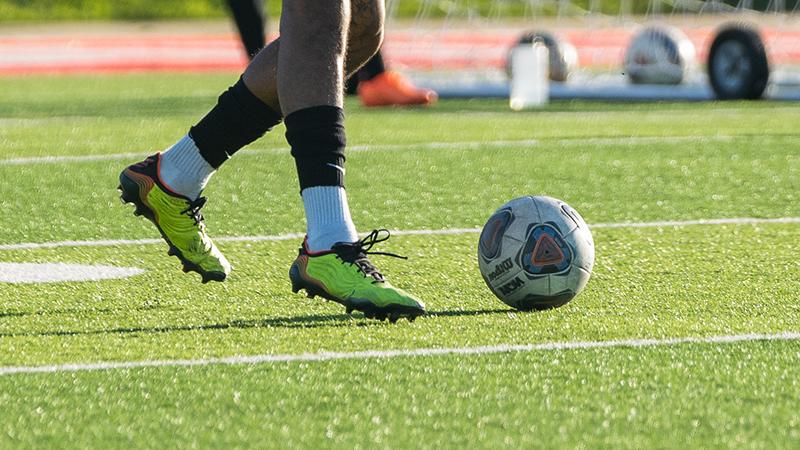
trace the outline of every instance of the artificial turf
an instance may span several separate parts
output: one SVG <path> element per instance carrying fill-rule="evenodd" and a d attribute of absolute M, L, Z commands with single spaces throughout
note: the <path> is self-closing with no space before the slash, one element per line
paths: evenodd
<path fill-rule="evenodd" d="M 540 111 L 512 113 L 502 101 L 444 101 L 430 109 L 366 110 L 348 103 L 348 191 L 356 223 L 362 232 L 381 227 L 402 230 L 480 227 L 493 210 L 516 195 L 543 194 L 565 199 L 592 224 L 597 253 L 594 274 L 585 292 L 565 307 L 540 313 L 516 313 L 495 299 L 481 281 L 475 258 L 477 234 L 394 236 L 381 248 L 409 256 L 410 260 L 374 259 L 395 284 L 422 297 L 432 314 L 413 323 L 389 324 L 346 315 L 340 306 L 291 294 L 286 273 L 299 244 L 298 240 L 219 242 L 235 269 L 225 284 L 200 285 L 197 276 L 183 274 L 163 243 L 0 250 L 2 262 L 65 262 L 139 267 L 147 271 L 134 279 L 29 285 L 0 283 L 0 367 L 119 361 L 449 347 L 788 332 L 799 332 L 797 243 L 800 227 L 791 223 L 774 223 L 606 228 L 603 224 L 743 217 L 777 218 L 800 216 L 797 142 L 800 108 L 789 102 L 625 104 L 558 102 Z M 157 368 L 68 373 L 0 375 L 0 447 L 306 446 L 367 447 L 701 447 L 792 448 L 800 444 L 800 414 L 796 410 L 800 343 L 793 341 L 527 352 L 514 354 L 408 357 L 185 368 Z M 122 167 L 177 140 L 214 102 L 217 94 L 235 75 L 144 75 L 3 78 L 0 85 L 0 246 L 79 240 L 157 238 L 154 228 L 117 200 L 116 178 Z M 293 165 L 279 128 L 227 163 L 211 182 L 204 214 L 212 236 L 272 236 L 304 230 Z M 45 158 L 109 156 L 99 160 Z"/>

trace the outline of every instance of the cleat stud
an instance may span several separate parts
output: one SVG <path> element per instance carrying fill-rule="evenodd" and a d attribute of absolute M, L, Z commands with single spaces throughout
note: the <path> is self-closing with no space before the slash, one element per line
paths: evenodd
<path fill-rule="evenodd" d="M 293 286 L 291 290 L 292 290 L 292 292 L 296 294 L 297 293 L 298 293 L 300 289 L 298 288 Z"/>
<path fill-rule="evenodd" d="M 353 308 L 351 307 L 346 307 L 346 314 L 352 314 L 353 310 Z"/>
<path fill-rule="evenodd" d="M 191 269 L 187 266 L 185 264 L 182 268 L 182 270 L 184 273 L 188 273 L 190 270 Z"/>
<path fill-rule="evenodd" d="M 315 297 L 316 296 L 312 293 L 307 291 L 306 294 L 307 297 L 311 299 L 314 299 Z"/>
<path fill-rule="evenodd" d="M 414 322 L 417 316 L 413 315 L 412 315 L 407 318 L 409 322 Z"/>
<path fill-rule="evenodd" d="M 397 323 L 399 316 L 395 315 L 391 315 L 389 318 L 389 322 L 393 324 Z"/>

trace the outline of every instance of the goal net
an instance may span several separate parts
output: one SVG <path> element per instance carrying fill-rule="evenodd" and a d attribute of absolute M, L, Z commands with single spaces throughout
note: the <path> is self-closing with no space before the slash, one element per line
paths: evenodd
<path fill-rule="evenodd" d="M 550 48 L 550 98 L 643 99 L 682 99 L 699 100 L 723 97 L 717 90 L 741 84 L 752 85 L 760 75 L 758 55 L 750 46 L 761 44 L 768 73 L 762 97 L 800 100 L 800 0 L 742 0 L 738 2 L 683 0 L 387 0 L 387 34 L 384 50 L 391 65 L 409 75 L 419 84 L 434 88 L 444 97 L 508 97 L 510 72 L 509 51 L 523 41 L 526 46 L 533 40 Z M 715 43 L 715 39 L 730 35 L 734 42 Z M 723 34 L 721 30 L 732 27 L 746 31 Z M 748 42 L 753 36 L 759 43 Z M 709 55 L 715 62 L 709 65 Z"/>

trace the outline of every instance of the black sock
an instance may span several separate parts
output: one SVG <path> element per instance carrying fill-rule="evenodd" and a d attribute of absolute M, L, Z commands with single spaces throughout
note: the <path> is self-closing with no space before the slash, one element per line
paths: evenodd
<path fill-rule="evenodd" d="M 357 73 L 350 77 L 345 80 L 345 95 L 356 95 L 359 81 Z"/>
<path fill-rule="evenodd" d="M 291 147 L 291 154 L 295 159 L 301 192 L 307 187 L 320 186 L 344 186 L 344 151 L 346 143 L 344 124 L 344 111 L 339 107 L 323 105 L 304 109 L 293 112 L 285 118 L 286 134 L 287 141 Z"/>
<path fill-rule="evenodd" d="M 361 68 L 357 71 L 358 81 L 361 82 L 370 80 L 386 71 L 385 65 L 380 50 Z"/>
<path fill-rule="evenodd" d="M 213 168 L 217 168 L 241 148 L 259 138 L 281 121 L 281 115 L 263 102 L 251 92 L 240 78 L 238 82 L 232 86 L 219 97 L 217 105 L 194 126 L 190 128 L 189 134 L 199 149 L 201 154 Z"/>
<path fill-rule="evenodd" d="M 263 0 L 228 0 L 227 2 L 233 16 L 242 41 L 249 58 L 252 59 L 265 45 L 265 29 L 266 17 L 263 6 Z"/>
<path fill-rule="evenodd" d="M 385 63 L 379 50 L 371 59 L 354 74 L 349 78 L 345 80 L 345 93 L 349 95 L 353 95 L 357 93 L 358 84 L 363 81 L 368 81 L 386 71 Z"/>

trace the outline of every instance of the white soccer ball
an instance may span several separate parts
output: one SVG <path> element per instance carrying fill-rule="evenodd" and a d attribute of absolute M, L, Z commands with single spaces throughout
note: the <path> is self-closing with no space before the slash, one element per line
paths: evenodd
<path fill-rule="evenodd" d="M 526 196 L 512 200 L 499 208 L 488 220 L 480 235 L 478 249 L 479 268 L 487 285 L 499 299 L 510 306 L 524 311 L 553 308 L 566 304 L 584 289 L 590 277 L 594 262 L 594 245 L 591 233 L 583 218 L 572 208 L 562 201 L 546 196 Z"/>
<path fill-rule="evenodd" d="M 634 35 L 625 55 L 625 70 L 631 82 L 639 84 L 657 84 L 676 85 L 682 82 L 696 61 L 696 54 L 694 45 L 683 32 L 676 28 L 663 26 L 651 26 L 643 29 Z"/>
<path fill-rule="evenodd" d="M 518 40 L 515 47 L 518 46 L 529 45 L 535 42 L 539 42 L 543 44 L 547 47 L 549 54 L 549 76 L 550 80 L 560 82 L 565 82 L 578 66 L 578 56 L 576 48 L 569 42 L 551 33 L 544 31 L 536 31 L 523 34 Z M 511 52 L 509 52 L 506 62 L 506 73 L 510 79 L 513 69 Z"/>

